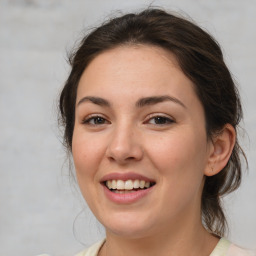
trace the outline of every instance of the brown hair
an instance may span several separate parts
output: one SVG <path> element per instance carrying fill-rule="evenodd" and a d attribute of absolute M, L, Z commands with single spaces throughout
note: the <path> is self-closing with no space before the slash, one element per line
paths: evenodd
<path fill-rule="evenodd" d="M 196 93 L 204 108 L 206 123 L 206 130 L 209 140 L 216 134 L 221 131 L 225 124 L 231 124 L 236 130 L 242 116 L 242 111 L 238 92 L 230 73 L 224 62 L 222 52 L 217 42 L 206 32 L 191 22 L 185 19 L 166 12 L 162 10 L 150 8 L 136 14 L 132 13 L 111 19 L 85 36 L 77 50 L 69 58 L 72 69 L 60 96 L 59 107 L 61 120 L 64 127 L 64 141 L 69 151 L 71 151 L 73 130 L 74 129 L 75 107 L 77 88 L 80 78 L 84 70 L 93 59 L 102 52 L 116 47 L 121 45 L 134 44 L 146 44 L 160 47 L 173 53 L 185 75 L 194 83 Z M 223 170 L 216 175 L 211 177 L 206 177 L 202 195 L 201 208 L 202 220 L 206 228 L 211 232 L 222 237 L 226 229 L 226 219 L 222 208 L 220 199 L 224 195 L 233 191 L 240 185 L 241 179 L 241 165 L 240 158 L 241 152 L 244 156 L 237 139 L 232 154 L 227 164 Z"/>

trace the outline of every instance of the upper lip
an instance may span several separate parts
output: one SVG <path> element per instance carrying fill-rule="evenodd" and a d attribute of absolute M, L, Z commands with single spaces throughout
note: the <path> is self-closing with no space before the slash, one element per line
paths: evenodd
<path fill-rule="evenodd" d="M 122 173 L 117 172 L 113 172 L 113 173 L 106 174 L 105 177 L 104 175 L 100 181 L 100 182 L 104 182 L 110 180 L 124 180 L 122 181 L 131 180 L 143 180 L 151 182 L 155 182 L 154 180 L 147 177 L 143 175 L 132 172 Z"/>

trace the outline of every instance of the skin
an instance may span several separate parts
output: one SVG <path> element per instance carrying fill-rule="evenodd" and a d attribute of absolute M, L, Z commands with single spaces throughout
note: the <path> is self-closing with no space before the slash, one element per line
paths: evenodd
<path fill-rule="evenodd" d="M 106 241 L 99 255 L 123 256 L 133 255 L 209 255 L 218 242 L 217 238 L 206 231 L 201 222 L 200 202 L 205 175 L 213 175 L 217 173 L 225 166 L 232 151 L 235 139 L 234 129 L 229 125 L 225 126 L 222 133 L 212 141 L 206 137 L 204 110 L 194 90 L 194 85 L 183 73 L 179 67 L 175 58 L 172 54 L 160 48 L 140 45 L 119 47 L 102 53 L 93 60 L 85 70 L 80 80 L 77 92 L 77 100 L 72 148 L 78 183 L 83 196 L 94 214 L 106 229 Z M 132 172 L 143 175 L 155 181 L 155 185 L 149 194 L 136 202 L 129 204 L 118 204 L 111 201 L 105 196 L 101 182 L 103 176 L 113 172 L 123 173 Z M 138 107 L 135 103 L 142 98 L 163 95 L 176 99 Z M 109 106 L 83 99 L 88 96 L 101 98 L 109 102 Z M 159 115 L 161 123 L 157 122 Z M 96 120 L 96 116 L 101 117 Z"/>

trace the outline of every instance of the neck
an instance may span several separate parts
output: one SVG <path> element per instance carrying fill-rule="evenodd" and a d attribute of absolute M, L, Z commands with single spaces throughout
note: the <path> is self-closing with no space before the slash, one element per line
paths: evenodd
<path fill-rule="evenodd" d="M 110 232 L 106 232 L 106 242 L 102 249 L 100 256 L 126 256 L 131 255 L 142 256 L 146 255 L 151 256 L 159 255 L 160 256 L 180 256 L 187 255 L 191 256 L 202 255 L 208 256 L 212 251 L 218 242 L 219 239 L 207 232 L 204 228 L 200 222 L 200 225 L 194 225 L 193 229 L 189 229 L 185 224 L 184 229 L 180 228 L 174 232 L 170 232 L 170 229 L 166 230 L 166 232 L 163 231 L 154 233 L 154 235 L 150 236 L 146 236 L 137 238 L 133 238 L 121 236 L 116 235 Z"/>

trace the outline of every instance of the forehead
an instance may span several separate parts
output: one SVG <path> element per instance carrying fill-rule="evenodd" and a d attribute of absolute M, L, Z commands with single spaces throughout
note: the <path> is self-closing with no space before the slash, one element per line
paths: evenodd
<path fill-rule="evenodd" d="M 180 68 L 174 54 L 168 51 L 158 47 L 145 45 L 125 45 L 104 52 L 95 57 L 87 67 L 81 77 L 77 92 L 78 98 L 84 94 L 99 94 L 102 96 L 111 94 L 124 94 L 128 97 L 129 94 L 139 97 L 170 93 L 182 98 L 185 95 L 194 95 L 194 85 L 184 74 Z"/>
<path fill-rule="evenodd" d="M 108 68 L 108 73 L 112 68 L 112 71 L 117 71 L 121 68 L 129 70 L 138 71 L 153 69 L 156 71 L 160 71 L 159 68 L 167 67 L 166 69 L 170 68 L 171 66 L 176 68 L 181 71 L 177 60 L 173 53 L 162 48 L 156 46 L 137 44 L 135 45 L 125 45 L 119 46 L 109 50 L 104 51 L 95 57 L 89 64 L 85 70 L 86 75 L 89 70 L 97 66 L 97 68 L 102 67 L 100 68 L 104 69 Z M 140 66 L 140 70 L 136 69 L 138 63 Z"/>

